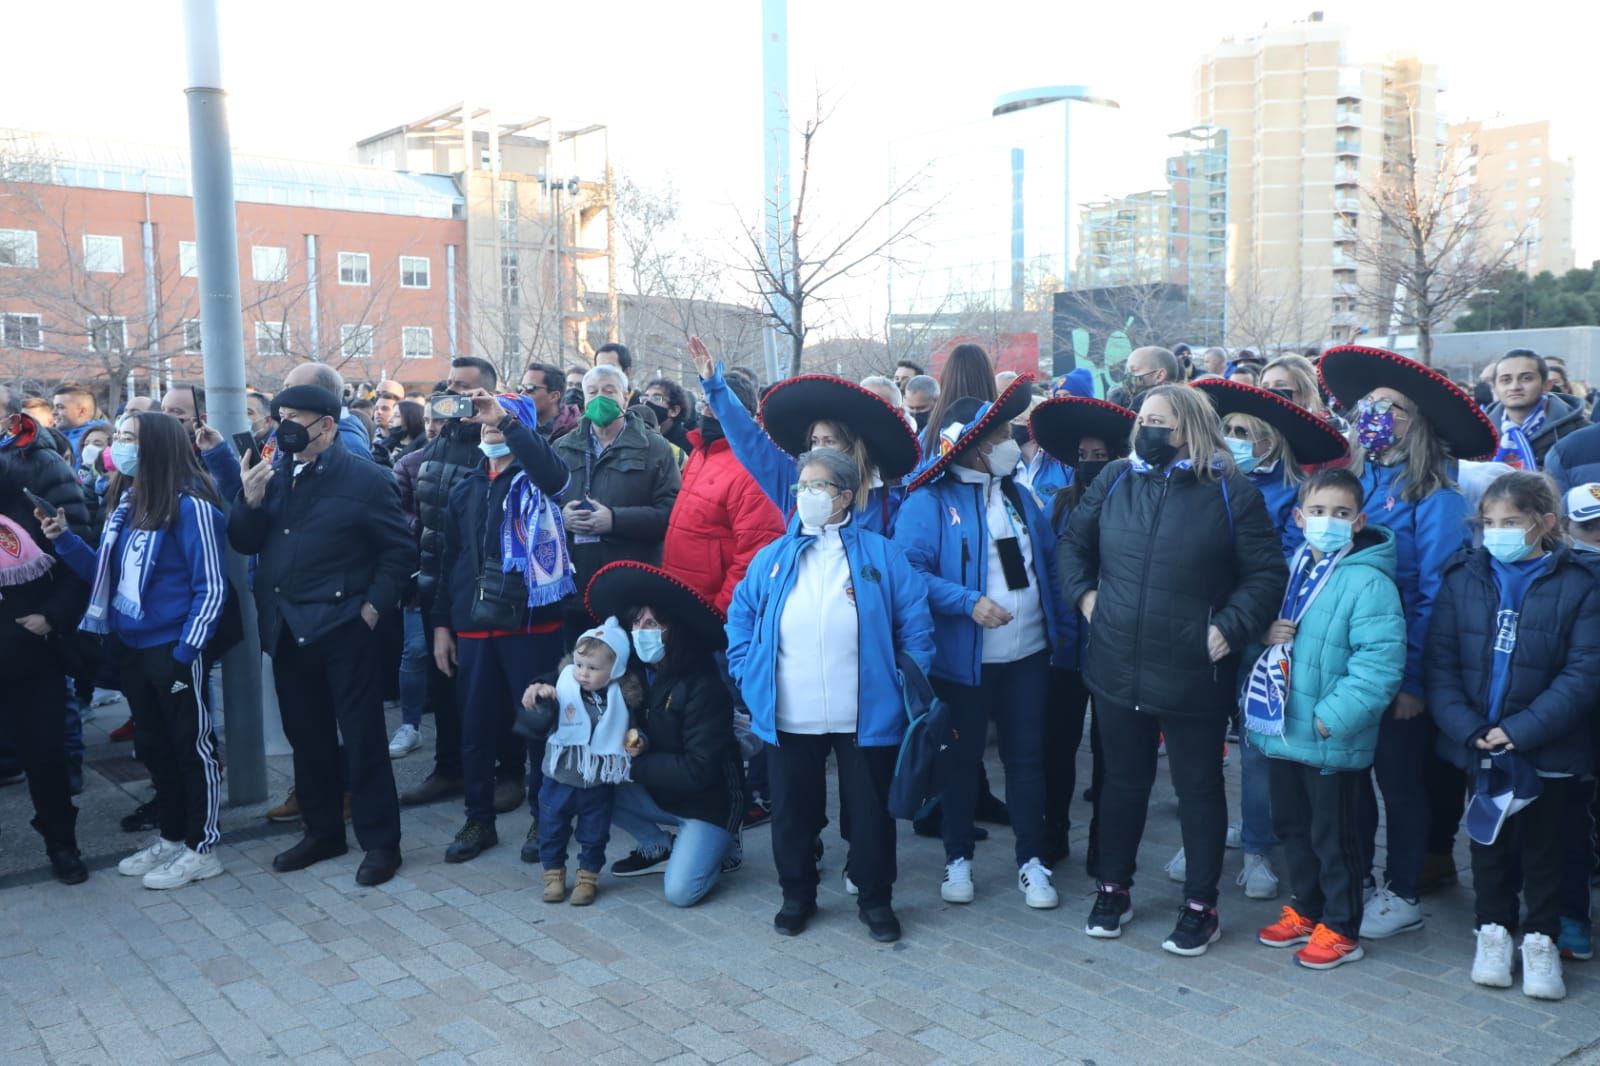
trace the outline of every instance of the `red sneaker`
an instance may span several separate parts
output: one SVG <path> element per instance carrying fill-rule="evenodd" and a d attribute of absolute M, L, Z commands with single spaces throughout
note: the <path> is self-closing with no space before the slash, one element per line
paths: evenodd
<path fill-rule="evenodd" d="M 1269 947 L 1280 948 L 1304 944 L 1311 939 L 1317 925 L 1298 913 L 1293 907 L 1286 905 L 1281 908 L 1281 917 L 1277 922 L 1262 929 L 1258 933 L 1259 942 Z"/>
<path fill-rule="evenodd" d="M 1365 954 L 1358 940 L 1340 935 L 1323 925 L 1318 924 L 1312 934 L 1309 943 L 1294 955 L 1298 963 L 1307 968 L 1322 970 L 1332 969 L 1345 963 L 1360 960 Z"/>
<path fill-rule="evenodd" d="M 109 739 L 114 742 L 128 742 L 134 739 L 135 725 L 131 717 L 122 725 L 110 732 Z"/>

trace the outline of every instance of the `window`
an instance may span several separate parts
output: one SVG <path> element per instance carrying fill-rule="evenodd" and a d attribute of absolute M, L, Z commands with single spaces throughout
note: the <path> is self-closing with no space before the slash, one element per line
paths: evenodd
<path fill-rule="evenodd" d="M 1541 200 L 1538 196 L 1527 198 L 1526 206 L 1531 209 L 1535 209 L 1540 206 Z"/>
<path fill-rule="evenodd" d="M 406 326 L 402 328 L 403 357 L 407 359 L 422 359 L 431 358 L 433 354 L 432 335 L 431 327 Z"/>
<path fill-rule="evenodd" d="M 1512 171 L 1516 169 L 1516 159 L 1505 159 L 1504 169 L 1507 171 Z"/>
<path fill-rule="evenodd" d="M 122 238 L 113 236 L 85 235 L 83 239 L 84 253 L 84 269 L 89 272 L 123 273 L 123 259 Z"/>
<path fill-rule="evenodd" d="M 1542 157 L 1538 156 L 1533 156 L 1528 161 L 1528 167 L 1538 167 L 1542 165 Z"/>
<path fill-rule="evenodd" d="M 1504 189 L 1507 191 L 1512 191 L 1516 189 L 1517 185 L 1516 179 L 1509 179 L 1505 182 Z"/>
<path fill-rule="evenodd" d="M 26 268 L 34 268 L 38 267 L 37 235 L 35 231 L 29 230 L 0 229 L 0 266 Z"/>
<path fill-rule="evenodd" d="M 290 327 L 284 323 L 257 322 L 255 328 L 257 351 L 259 356 L 283 356 L 288 354 L 290 339 Z"/>
<path fill-rule="evenodd" d="M 200 319 L 185 319 L 182 324 L 182 330 L 183 352 L 188 353 L 201 353 L 202 335 Z"/>
<path fill-rule="evenodd" d="M 126 350 L 126 328 L 125 319 L 120 316 L 91 316 L 88 321 L 89 349 L 101 353 L 122 352 Z"/>
<path fill-rule="evenodd" d="M 0 326 L 0 345 L 10 348 L 29 349 L 42 349 L 42 333 L 41 316 L 36 314 L 6 313 Z"/>
<path fill-rule="evenodd" d="M 364 253 L 340 252 L 338 256 L 339 284 L 366 286 L 370 281 L 369 256 Z"/>
<path fill-rule="evenodd" d="M 1513 139 L 1506 142 L 1504 147 L 1506 151 L 1513 151 L 1517 149 L 1519 142 Z"/>
<path fill-rule="evenodd" d="M 198 271 L 197 246 L 195 242 L 187 241 L 180 241 L 178 247 L 178 258 L 181 277 L 197 277 Z"/>
<path fill-rule="evenodd" d="M 400 256 L 401 286 L 407 288 L 426 289 L 430 287 L 430 260 L 426 257 Z"/>
<path fill-rule="evenodd" d="M 288 275 L 287 249 L 282 247 L 260 246 L 253 246 L 251 250 L 253 279 L 257 281 L 285 281 Z"/>
<path fill-rule="evenodd" d="M 362 358 L 370 358 L 374 352 L 374 327 L 370 325 L 341 325 L 341 348 L 343 356 L 347 359 Z"/>
<path fill-rule="evenodd" d="M 1530 147 L 1540 147 L 1542 144 L 1542 137 L 1538 136 L 1530 137 L 1529 144 Z"/>
<path fill-rule="evenodd" d="M 1526 184 L 1530 189 L 1538 187 L 1542 184 L 1542 178 L 1535 176 L 1528 179 Z"/>

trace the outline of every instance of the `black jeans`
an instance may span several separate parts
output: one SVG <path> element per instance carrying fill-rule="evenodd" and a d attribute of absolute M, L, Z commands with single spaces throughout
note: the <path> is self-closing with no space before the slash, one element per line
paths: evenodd
<path fill-rule="evenodd" d="M 209 852 L 220 839 L 219 814 L 221 770 L 210 720 L 207 668 L 200 658 L 185 667 L 172 658 L 176 643 L 133 649 L 113 639 L 110 645 L 122 689 L 139 732 L 140 756 L 150 773 L 155 790 L 161 836 L 167 841 L 181 841 L 194 851 Z"/>
<path fill-rule="evenodd" d="M 64 750 L 64 727 L 65 677 L 48 652 L 39 657 L 45 660 L 48 668 L 0 682 L 0 731 L 9 739 L 17 766 L 25 775 L 35 815 L 32 823 L 49 848 L 76 846 L 74 829 L 77 813 L 70 796 L 67 757 Z"/>
<path fill-rule="evenodd" d="M 281 629 L 274 657 L 274 677 L 286 735 L 292 745 L 296 792 L 309 836 L 321 840 L 342 842 L 345 838 L 340 781 L 339 738 L 343 741 L 353 824 L 358 844 L 364 849 L 399 848 L 400 820 L 382 703 L 381 655 L 377 635 L 358 617 L 307 644 L 299 645 L 286 626 Z"/>
<path fill-rule="evenodd" d="M 1404 720 L 1396 719 L 1391 710 L 1385 712 L 1380 725 L 1372 776 L 1382 792 L 1386 822 L 1386 851 L 1384 879 L 1401 898 L 1417 899 L 1424 855 L 1428 848 L 1433 805 L 1426 780 L 1430 764 L 1435 761 L 1434 746 L 1437 730 L 1431 716 L 1426 713 Z M 1370 876 L 1374 868 L 1378 815 L 1377 797 L 1370 782 L 1363 788 L 1362 823 L 1365 866 Z"/>
<path fill-rule="evenodd" d="M 1360 815 L 1366 771 L 1332 771 L 1278 758 L 1267 759 L 1273 827 L 1287 862 L 1287 875 L 1297 910 L 1308 920 L 1322 923 L 1338 934 L 1355 940 L 1359 934 L 1363 908 L 1362 889 L 1365 874 Z"/>
<path fill-rule="evenodd" d="M 1049 681 L 1049 695 L 1044 724 L 1043 765 L 1045 797 L 1044 830 L 1047 850 L 1066 853 L 1071 825 L 1070 808 L 1076 789 L 1076 757 L 1082 741 L 1088 702 L 1088 693 L 1079 671 L 1051 667 Z M 1097 793 L 1099 761 L 1096 757 L 1090 792 Z"/>
<path fill-rule="evenodd" d="M 785 901 L 815 902 L 818 880 L 813 844 L 826 822 L 826 765 L 829 751 L 837 758 L 842 826 L 848 842 L 846 865 L 851 880 L 859 889 L 858 906 L 889 905 L 897 875 L 896 826 L 887 809 L 887 798 L 898 752 L 896 747 L 859 747 L 853 734 L 799 734 L 779 732 L 777 744 L 766 747 L 772 807 L 771 834 L 773 855 Z"/>
<path fill-rule="evenodd" d="M 1497 924 L 1516 934 L 1519 928 L 1518 867 L 1527 916 L 1522 930 L 1545 934 L 1553 940 L 1559 936 L 1564 854 L 1563 827 L 1567 805 L 1582 782 L 1574 778 L 1547 778 L 1542 781 L 1542 793 L 1534 802 L 1505 821 L 1495 842 L 1489 846 L 1473 842 L 1470 848 L 1475 894 L 1476 925 Z"/>
<path fill-rule="evenodd" d="M 433 775 L 443 779 L 459 780 L 463 778 L 461 717 L 455 701 L 455 679 L 439 670 L 432 652 L 435 619 L 431 611 L 423 611 L 424 638 L 427 646 L 427 706 L 434 711 L 436 732 L 436 754 Z"/>
<path fill-rule="evenodd" d="M 1158 740 L 1164 735 L 1170 772 L 1179 801 L 1179 817 L 1186 858 L 1185 898 L 1216 905 L 1227 829 L 1227 807 L 1221 758 L 1227 723 L 1227 708 L 1190 715 L 1157 716 L 1096 700 L 1095 712 L 1100 721 L 1106 774 L 1098 808 L 1098 877 L 1107 883 L 1131 888 L 1156 771 Z"/>
<path fill-rule="evenodd" d="M 458 672 L 455 688 L 461 725 L 461 758 L 467 819 L 493 825 L 496 818 L 493 796 L 497 780 L 524 780 L 524 765 L 531 755 L 533 762 L 532 778 L 527 779 L 531 811 L 537 812 L 542 774 L 539 768 L 545 745 L 531 744 L 511 730 L 516 710 L 528 685 L 538 676 L 552 672 L 561 658 L 560 632 L 544 634 L 525 633 L 483 638 L 457 638 Z"/>

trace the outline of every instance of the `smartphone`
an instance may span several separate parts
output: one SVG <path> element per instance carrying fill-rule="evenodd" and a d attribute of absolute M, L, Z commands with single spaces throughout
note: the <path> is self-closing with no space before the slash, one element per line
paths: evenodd
<path fill-rule="evenodd" d="M 27 488 L 23 488 L 24 495 L 32 504 L 48 518 L 54 518 L 60 510 L 57 506 Z"/>
<path fill-rule="evenodd" d="M 253 434 L 246 432 L 241 432 L 233 435 L 233 441 L 240 456 L 251 456 L 252 465 L 261 462 L 261 455 Z"/>
<path fill-rule="evenodd" d="M 467 418 L 473 414 L 474 404 L 471 397 L 443 393 L 430 396 L 429 409 L 435 418 L 446 420 Z"/>

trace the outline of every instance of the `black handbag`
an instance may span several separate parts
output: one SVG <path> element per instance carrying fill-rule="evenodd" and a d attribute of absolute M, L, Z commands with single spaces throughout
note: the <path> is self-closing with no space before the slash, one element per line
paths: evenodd
<path fill-rule="evenodd" d="M 492 566 L 486 565 L 479 579 L 471 606 L 470 619 L 475 629 L 486 631 L 502 631 L 520 629 L 527 619 L 526 590 L 520 580 L 509 584 L 496 563 Z"/>

